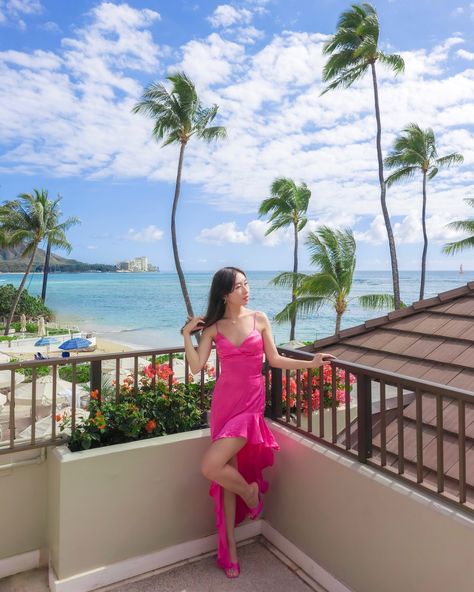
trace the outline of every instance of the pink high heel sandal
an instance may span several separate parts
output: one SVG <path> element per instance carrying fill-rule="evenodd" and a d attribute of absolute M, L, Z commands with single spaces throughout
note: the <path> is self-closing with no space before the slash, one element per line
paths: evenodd
<path fill-rule="evenodd" d="M 232 579 L 237 578 L 240 574 L 240 567 L 239 562 L 235 562 L 235 563 L 231 562 L 229 566 L 224 568 L 223 569 L 226 576 L 230 579 Z M 233 574 L 229 574 L 230 570 L 233 570 L 237 573 Z"/>
<path fill-rule="evenodd" d="M 250 515 L 252 520 L 256 519 L 263 509 L 263 499 L 259 488 L 258 491 L 258 500 L 259 500 L 258 504 L 255 508 L 251 509 L 250 510 Z"/>

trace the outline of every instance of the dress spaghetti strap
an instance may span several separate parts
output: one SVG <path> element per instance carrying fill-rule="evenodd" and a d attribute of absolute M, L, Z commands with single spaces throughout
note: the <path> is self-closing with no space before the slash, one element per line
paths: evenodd
<path fill-rule="evenodd" d="M 255 331 L 256 325 L 256 311 L 253 316 L 254 316 L 254 321 L 253 328 Z"/>

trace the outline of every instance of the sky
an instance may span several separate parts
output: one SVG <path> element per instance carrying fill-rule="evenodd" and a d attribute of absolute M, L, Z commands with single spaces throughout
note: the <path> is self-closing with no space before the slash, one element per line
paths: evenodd
<path fill-rule="evenodd" d="M 335 31 L 338 17 L 351 3 L 337 0 L 243 0 L 227 3 L 197 0 L 106 2 L 86 0 L 0 0 L 0 201 L 34 189 L 47 189 L 51 198 L 61 194 L 64 216 L 79 216 L 81 225 L 68 231 L 74 258 L 89 262 L 112 263 L 144 254 L 163 271 L 174 271 L 170 226 L 179 145 L 163 147 L 152 137 L 153 121 L 131 112 L 148 83 L 165 80 L 172 72 L 183 71 L 193 80 L 203 105 L 219 105 L 216 124 L 227 127 L 227 139 L 208 145 L 192 139 L 186 149 L 181 194 L 177 215 L 178 246 L 184 271 L 212 271 L 228 264 L 251 270 L 288 270 L 292 268 L 292 234 L 284 230 L 265 236 L 267 221 L 257 215 L 260 202 L 269 196 L 272 180 L 285 175 L 311 188 L 308 223 L 300 238 L 300 270 L 310 270 L 309 255 L 304 240 L 321 225 L 352 229 L 357 240 L 357 270 L 390 270 L 390 258 L 381 211 L 375 140 L 375 123 L 372 82 L 368 76 L 352 87 L 322 95 L 323 44 Z M 427 225 L 430 240 L 427 270 L 474 269 L 474 251 L 450 257 L 441 253 L 442 244 L 465 236 L 445 227 L 448 222 L 473 216 L 464 198 L 474 196 L 474 2 L 455 0 L 381 0 L 375 3 L 380 22 L 380 45 L 385 52 L 402 54 L 406 71 L 397 77 L 378 64 L 383 150 L 385 156 L 402 129 L 411 122 L 434 129 L 439 156 L 460 151 L 465 164 L 440 172 L 428 185 Z M 400 270 L 419 270 L 422 250 L 421 213 L 421 176 L 389 189 L 387 203 L 395 235 Z"/>

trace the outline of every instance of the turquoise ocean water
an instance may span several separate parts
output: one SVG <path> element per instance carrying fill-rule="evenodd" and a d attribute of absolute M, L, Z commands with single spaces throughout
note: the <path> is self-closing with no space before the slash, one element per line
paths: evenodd
<path fill-rule="evenodd" d="M 106 338 L 130 344 L 151 347 L 183 344 L 179 330 L 187 316 L 176 273 L 162 273 L 143 274 L 117 273 L 50 274 L 48 282 L 47 305 L 55 311 L 58 320 L 76 324 L 84 330 L 94 330 Z M 251 292 L 249 308 L 265 311 L 270 319 L 290 300 L 288 290 L 268 285 L 277 272 L 258 271 L 248 273 Z M 313 340 L 334 333 L 335 317 L 334 310 L 327 306 L 313 315 L 297 321 L 296 338 L 302 340 Z M 441 292 L 461 286 L 474 279 L 474 271 L 468 271 L 463 274 L 453 271 L 434 271 L 427 274 L 425 297 L 433 296 Z M 391 293 L 391 272 L 361 271 L 355 274 L 351 296 L 373 293 Z M 212 273 L 187 273 L 186 278 L 195 313 L 204 314 Z M 403 271 L 399 275 L 403 302 L 410 304 L 419 298 L 419 272 Z M 365 311 L 352 301 L 343 317 L 342 328 L 357 325 L 368 319 L 382 315 L 387 311 Z M 283 343 L 289 339 L 289 325 L 277 325 L 272 323 L 276 343 Z M 33 274 L 27 281 L 27 286 L 32 295 L 41 293 L 42 274 Z M 20 284 L 21 274 L 0 274 L 0 285 L 7 283 Z"/>

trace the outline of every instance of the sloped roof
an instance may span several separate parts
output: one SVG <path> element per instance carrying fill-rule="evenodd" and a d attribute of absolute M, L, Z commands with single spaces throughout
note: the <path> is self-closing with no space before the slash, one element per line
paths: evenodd
<path fill-rule="evenodd" d="M 474 392 L 474 281 L 462 287 L 442 293 L 435 297 L 419 301 L 406 308 L 391 312 L 386 315 L 369 320 L 362 324 L 342 331 L 337 335 L 315 341 L 313 345 L 301 349 L 308 351 L 323 350 L 335 355 L 342 360 L 356 363 Z"/>
<path fill-rule="evenodd" d="M 363 324 L 342 331 L 337 335 L 318 340 L 312 345 L 301 349 L 308 351 L 322 350 L 333 354 L 342 361 L 351 362 L 452 387 L 474 392 L 474 281 L 465 286 L 442 293 L 435 297 L 416 302 L 408 307 L 368 321 Z M 443 435 L 445 492 L 455 500 L 459 485 L 458 401 L 446 398 L 443 402 Z M 422 418 L 423 476 L 424 484 L 436 491 L 437 459 L 436 396 L 422 391 Z M 416 480 L 416 402 L 412 393 L 404 396 L 403 428 L 405 475 Z M 465 404 L 466 466 L 467 504 L 474 508 L 474 396 L 473 403 Z M 386 430 L 387 467 L 397 471 L 398 459 L 398 434 L 397 411 L 392 402 L 387 401 Z M 380 461 L 381 438 L 378 405 L 374 404 L 373 414 L 373 461 Z M 352 448 L 357 449 L 356 421 L 352 423 Z M 339 444 L 345 444 L 345 431 L 338 436 Z"/>

